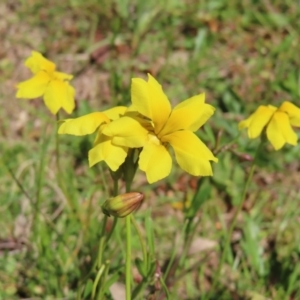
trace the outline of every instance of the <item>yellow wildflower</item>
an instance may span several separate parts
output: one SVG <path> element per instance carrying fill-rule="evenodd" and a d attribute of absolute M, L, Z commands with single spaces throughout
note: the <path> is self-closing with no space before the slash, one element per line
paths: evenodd
<path fill-rule="evenodd" d="M 193 175 L 211 176 L 212 172 L 210 161 L 217 161 L 217 159 L 201 140 L 193 133 L 205 123 L 214 112 L 214 108 L 210 105 L 205 103 L 204 93 L 188 99 L 179 104 L 172 110 L 170 102 L 164 93 L 160 84 L 149 74 L 148 77 L 148 82 L 139 78 L 132 79 L 131 95 L 133 109 L 140 114 L 139 118 L 129 116 L 125 116 L 108 124 L 103 130 L 104 134 L 112 137 L 112 143 L 122 146 L 133 148 L 143 147 L 139 159 L 139 168 L 146 172 L 148 182 L 152 183 L 169 175 L 172 167 L 172 160 L 169 148 L 169 144 L 173 148 L 177 162 L 182 169 Z"/>
<path fill-rule="evenodd" d="M 271 105 L 266 106 L 262 105 L 258 107 L 258 109 L 245 120 L 240 122 L 238 126 L 239 129 L 248 128 L 248 137 L 252 139 L 256 138 L 261 135 L 264 129 L 266 129 L 266 135 L 275 150 L 280 150 L 286 143 L 296 146 L 298 138 L 297 134 L 296 134 L 291 126 L 300 127 L 300 109 L 296 106 L 290 102 L 286 101 L 278 108 Z"/>
<path fill-rule="evenodd" d="M 73 119 L 66 119 L 59 129 L 58 134 L 68 134 L 77 136 L 81 136 L 90 134 L 94 132 L 98 129 L 98 133 L 94 142 L 94 147 L 90 150 L 88 155 L 89 159 L 89 166 L 91 167 L 97 163 L 101 161 L 105 161 L 111 170 L 116 171 L 123 162 L 124 162 L 127 155 L 128 147 L 119 146 L 112 144 L 112 138 L 103 134 L 103 129 L 113 120 L 117 119 L 124 114 L 127 108 L 122 106 L 120 106 L 101 112 L 97 112 L 91 113 L 81 117 Z"/>
<path fill-rule="evenodd" d="M 62 107 L 69 115 L 74 110 L 75 104 L 74 100 L 75 92 L 74 88 L 69 85 L 69 80 L 71 80 L 73 76 L 65 73 L 57 72 L 55 64 L 45 58 L 38 52 L 32 50 L 32 54 L 25 62 L 25 66 L 29 68 L 34 75 L 31 79 L 22 82 L 17 85 L 17 89 L 18 89 L 16 97 L 21 98 L 33 99 L 44 95 L 44 102 L 48 109 L 55 115 Z"/>

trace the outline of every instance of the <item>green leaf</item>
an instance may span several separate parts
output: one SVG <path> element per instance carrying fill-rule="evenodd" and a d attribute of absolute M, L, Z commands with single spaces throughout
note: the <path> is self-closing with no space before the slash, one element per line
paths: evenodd
<path fill-rule="evenodd" d="M 137 257 L 135 260 L 135 263 L 137 268 L 139 272 L 142 276 L 144 279 L 147 275 L 147 270 L 145 269 L 145 265 L 143 260 Z"/>
<path fill-rule="evenodd" d="M 193 218 L 197 213 L 200 207 L 209 199 L 211 192 L 211 185 L 208 178 L 203 178 L 198 181 L 198 185 L 197 190 L 192 201 L 191 205 L 188 209 L 186 214 L 186 218 Z"/>
<path fill-rule="evenodd" d="M 89 278 L 85 286 L 83 294 L 83 298 L 85 299 L 89 299 L 92 291 L 93 285 L 93 281 L 90 279 Z"/>

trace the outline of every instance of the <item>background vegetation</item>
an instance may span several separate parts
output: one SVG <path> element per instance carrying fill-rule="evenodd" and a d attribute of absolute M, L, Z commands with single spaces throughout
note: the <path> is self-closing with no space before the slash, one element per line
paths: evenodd
<path fill-rule="evenodd" d="M 89 299 L 90 289 L 85 280 L 97 251 L 102 215 L 100 206 L 111 194 L 112 186 L 109 174 L 101 165 L 88 169 L 87 152 L 93 141 L 93 137 L 78 138 L 62 136 L 61 161 L 66 192 L 60 189 L 56 180 L 54 135 L 56 126 L 56 119 L 46 111 L 41 100 L 28 101 L 15 99 L 15 84 L 28 78 L 29 72 L 22 64 L 32 49 L 39 51 L 57 64 L 58 69 L 74 75 L 77 105 L 73 117 L 94 111 L 100 111 L 114 105 L 127 105 L 130 100 L 130 81 L 132 77 L 146 77 L 147 71 L 155 76 L 174 105 L 190 96 L 205 91 L 207 102 L 217 107 L 216 113 L 198 135 L 213 149 L 223 149 L 218 153 L 219 163 L 214 165 L 214 177 L 204 180 L 184 174 L 176 166 L 168 179 L 149 186 L 141 171 L 133 184 L 133 189 L 144 193 L 146 201 L 135 216 L 146 237 L 154 231 L 153 255 L 157 273 L 167 274 L 165 279 L 171 299 L 300 299 L 299 168 L 299 147 L 285 146 L 282 151 L 276 152 L 269 145 L 259 159 L 259 164 L 232 237 L 231 250 L 227 258 L 218 285 L 212 289 L 212 284 L 231 220 L 241 196 L 242 189 L 258 140 L 249 141 L 244 132 L 238 137 L 237 122 L 249 115 L 260 104 L 278 105 L 286 99 L 300 106 L 300 6 L 299 1 L 216 0 L 212 1 L 180 0 L 157 1 L 119 0 L 18 1 L 11 0 L 0 2 L 0 119 L 0 217 L 0 299 L 76 299 L 77 291 L 82 289 L 82 298 Z M 120 267 L 124 260 L 124 254 L 113 249 L 124 249 L 124 227 L 121 220 L 107 252 L 111 262 L 111 274 L 116 274 L 110 295 L 115 299 L 123 299 L 123 272 Z M 154 278 L 147 293 L 158 299 L 164 299 L 164 291 Z M 141 256 L 138 240 L 133 239 L 134 257 Z M 190 220 L 187 239 L 183 239 L 186 221 Z M 141 280 L 136 266 L 133 270 L 135 282 Z M 167 273 L 166 267 L 173 258 L 173 263 Z M 190 208 L 183 208 L 196 199 Z M 234 143 L 222 148 L 234 139 Z"/>

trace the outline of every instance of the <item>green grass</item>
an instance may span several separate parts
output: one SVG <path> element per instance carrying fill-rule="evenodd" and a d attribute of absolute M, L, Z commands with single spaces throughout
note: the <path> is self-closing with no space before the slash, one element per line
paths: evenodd
<path fill-rule="evenodd" d="M 219 163 L 214 165 L 214 175 L 211 179 L 195 178 L 184 173 L 175 165 L 169 177 L 152 185 L 147 184 L 143 173 L 139 171 L 131 189 L 145 193 L 145 202 L 135 217 L 148 246 L 150 266 L 144 296 L 135 299 L 162 299 L 166 294 L 163 284 L 153 275 L 161 271 L 171 299 L 300 299 L 299 168 L 299 147 L 286 146 L 279 153 L 266 146 L 258 159 L 258 165 L 249 189 L 243 209 L 237 220 L 229 251 L 217 286 L 212 290 L 212 285 L 231 222 L 252 162 L 243 159 L 245 154 L 253 156 L 259 140 L 248 140 L 244 131 L 238 136 L 237 123 L 256 109 L 259 104 L 279 105 L 284 99 L 300 105 L 300 37 L 300 7 L 298 1 L 182 1 L 178 0 L 162 1 L 108 1 L 84 0 L 62 1 L 53 0 L 46 2 L 31 0 L 0 3 L 0 33 L 5 37 L 0 52 L 0 153 L 0 299 L 90 299 L 97 271 L 89 272 L 97 256 L 103 217 L 100 206 L 112 194 L 113 186 L 109 173 L 104 163 L 88 169 L 87 153 L 93 142 L 93 136 L 83 137 L 61 136 L 60 155 L 64 191 L 58 183 L 55 159 L 55 140 L 56 120 L 46 110 L 41 100 L 25 101 L 16 99 L 14 86 L 29 76 L 22 63 L 32 49 L 39 51 L 55 62 L 60 70 L 74 74 L 73 82 L 77 92 L 77 107 L 72 117 L 118 105 L 128 105 L 130 101 L 130 81 L 132 77 L 146 78 L 147 71 L 153 74 L 161 84 L 173 105 L 201 91 L 206 92 L 206 101 L 216 107 L 216 113 L 198 134 L 210 149 L 218 149 L 235 139 L 232 146 L 218 154 Z M 125 239 L 125 221 L 120 220 L 104 254 L 106 260 L 110 259 L 110 271 L 106 278 L 112 282 L 124 283 Z M 133 258 L 143 258 L 138 237 L 133 229 Z M 192 201 L 192 205 L 186 210 L 174 210 L 172 202 Z M 141 279 L 141 262 L 137 262 L 132 271 L 135 284 Z"/>

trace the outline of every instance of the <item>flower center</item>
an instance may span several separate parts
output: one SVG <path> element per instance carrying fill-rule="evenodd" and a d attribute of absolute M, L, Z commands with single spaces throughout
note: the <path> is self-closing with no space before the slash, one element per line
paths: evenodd
<path fill-rule="evenodd" d="M 148 133 L 148 138 L 151 143 L 158 145 L 162 144 L 160 140 L 158 138 L 154 133 Z"/>

